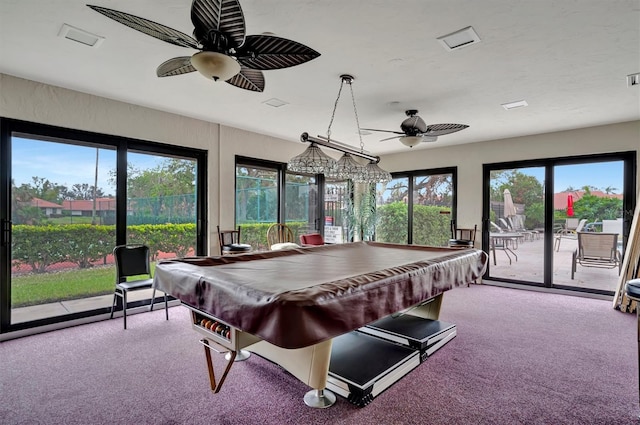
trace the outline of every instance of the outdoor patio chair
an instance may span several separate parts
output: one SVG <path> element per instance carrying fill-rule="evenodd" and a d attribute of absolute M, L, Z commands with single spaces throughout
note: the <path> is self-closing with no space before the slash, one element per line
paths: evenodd
<path fill-rule="evenodd" d="M 572 219 L 567 219 L 567 225 L 563 228 L 557 231 L 555 235 L 554 243 L 554 247 L 555 251 L 559 251 L 562 238 L 567 238 L 575 240 L 579 232 L 582 232 L 587 222 L 587 219 L 582 219 L 577 222 L 577 226 L 573 228 L 573 222 L 570 224 L 569 220 L 574 220 Z"/>
<path fill-rule="evenodd" d="M 116 269 L 116 278 L 114 296 L 112 305 L 110 318 L 113 318 L 114 311 L 117 297 L 122 297 L 123 309 L 124 329 L 127 329 L 127 296 L 128 292 L 153 288 L 151 302 L 149 310 L 153 310 L 156 289 L 153 284 L 153 280 L 150 267 L 150 249 L 145 245 L 119 245 L 114 248 L 113 253 Z M 168 319 L 168 303 L 167 294 L 164 293 L 165 313 L 167 321 Z M 138 279 L 127 281 L 127 277 L 138 277 Z"/>
<path fill-rule="evenodd" d="M 526 229 L 524 225 L 524 220 L 522 216 L 516 216 L 514 217 L 507 217 L 507 221 L 512 231 L 522 234 L 525 241 L 527 240 L 531 241 L 535 238 L 533 237 L 539 233 L 539 232 L 531 230 Z"/>
<path fill-rule="evenodd" d="M 503 231 L 508 232 L 513 231 L 512 227 L 511 226 L 507 221 L 505 218 L 499 218 L 500 226 Z"/>
<path fill-rule="evenodd" d="M 505 218 L 498 218 L 500 225 L 495 225 L 492 221 L 492 225 L 498 228 L 500 233 L 511 233 L 515 235 L 511 238 L 507 239 L 503 239 L 503 242 L 512 249 L 518 249 L 518 244 L 521 239 L 524 239 L 524 235 L 514 230 L 509 223 Z"/>
<path fill-rule="evenodd" d="M 585 267 L 612 268 L 618 267 L 618 274 L 620 273 L 622 264 L 621 254 L 618 248 L 618 233 L 577 232 L 578 244 L 578 249 L 574 251 L 572 258 L 572 266 L 571 279 L 574 279 L 574 275 L 578 264 Z"/>

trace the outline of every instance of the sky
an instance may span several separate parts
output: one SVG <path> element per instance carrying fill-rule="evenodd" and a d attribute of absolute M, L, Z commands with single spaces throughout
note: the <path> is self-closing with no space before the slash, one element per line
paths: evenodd
<path fill-rule="evenodd" d="M 12 145 L 12 178 L 17 186 L 23 184 L 31 184 L 34 176 L 47 179 L 53 183 L 70 187 L 77 183 L 86 183 L 93 186 L 95 177 L 95 171 L 96 149 L 92 147 L 77 146 L 64 143 L 55 143 L 14 137 Z M 111 172 L 115 170 L 116 158 L 116 151 L 100 148 L 98 156 L 98 182 L 97 187 L 102 190 L 105 195 L 115 195 L 115 187 L 110 181 Z M 136 165 L 140 169 L 153 168 L 166 158 L 151 155 L 129 153 L 128 160 Z"/>
<path fill-rule="evenodd" d="M 622 193 L 623 189 L 623 161 L 611 161 L 607 162 L 556 166 L 554 170 L 554 192 L 561 192 L 570 187 L 576 190 L 580 190 L 585 186 L 591 186 L 603 191 L 608 187 L 613 189 L 612 193 Z M 537 178 L 540 182 L 544 182 L 544 167 L 518 169 L 523 173 L 531 175 Z"/>

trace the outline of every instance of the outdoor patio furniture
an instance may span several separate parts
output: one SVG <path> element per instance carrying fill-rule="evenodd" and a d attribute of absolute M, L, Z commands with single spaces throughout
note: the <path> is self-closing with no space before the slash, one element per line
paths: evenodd
<path fill-rule="evenodd" d="M 490 233 L 490 249 L 493 254 L 494 265 L 497 265 L 496 256 L 496 250 L 500 250 L 504 251 L 507 256 L 509 260 L 509 264 L 512 265 L 512 260 L 510 254 L 514 256 L 516 262 L 517 260 L 517 255 L 511 248 L 510 244 L 520 236 L 516 233 Z"/>
<path fill-rule="evenodd" d="M 524 223 L 524 216 L 520 215 L 517 215 L 513 217 L 506 217 L 512 231 L 522 234 L 525 241 L 532 241 L 534 238 L 539 236 L 539 232 L 534 230 L 529 230 L 525 228 Z"/>
<path fill-rule="evenodd" d="M 574 251 L 572 258 L 572 264 L 571 279 L 574 279 L 574 275 L 577 269 L 578 264 L 585 267 L 612 268 L 618 267 L 618 274 L 621 270 L 622 262 L 620 251 L 618 249 L 618 233 L 577 232 L 578 244 L 578 249 Z"/>
<path fill-rule="evenodd" d="M 587 219 L 582 219 L 578 221 L 578 219 L 568 219 L 566 223 L 565 228 L 558 230 L 555 235 L 554 246 L 555 251 L 559 251 L 560 247 L 561 239 L 564 238 L 576 239 L 578 232 L 582 232 L 587 222 Z M 574 228 L 574 220 L 577 224 Z"/>
<path fill-rule="evenodd" d="M 621 236 L 622 235 L 623 227 L 623 222 L 622 218 L 617 218 L 619 219 L 611 220 L 602 220 L 602 231 L 608 233 L 616 233 Z"/>
<path fill-rule="evenodd" d="M 506 245 L 511 249 L 518 249 L 518 241 L 522 236 L 516 233 L 510 232 L 506 223 L 504 229 L 495 223 L 490 220 L 491 230 L 491 234 L 498 233 L 510 233 L 510 236 L 505 237 L 501 239 L 500 244 L 504 243 Z M 505 219 L 500 219 L 503 221 Z"/>

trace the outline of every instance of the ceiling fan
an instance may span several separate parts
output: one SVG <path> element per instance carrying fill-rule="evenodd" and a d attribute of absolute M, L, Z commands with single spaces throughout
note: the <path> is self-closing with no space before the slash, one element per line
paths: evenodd
<path fill-rule="evenodd" d="M 418 110 L 406 110 L 405 113 L 408 117 L 401 123 L 400 127 L 402 131 L 381 130 L 375 129 L 361 128 L 361 130 L 385 132 L 392 133 L 401 135 L 380 140 L 384 141 L 398 138 L 405 146 L 412 147 L 422 142 L 433 142 L 437 141 L 438 136 L 449 134 L 468 128 L 468 125 L 460 124 L 439 124 L 427 125 L 422 118 L 417 115 Z"/>
<path fill-rule="evenodd" d="M 215 81 L 221 80 L 240 88 L 261 93 L 266 85 L 262 71 L 286 68 L 301 64 L 320 56 L 318 52 L 298 42 L 270 35 L 245 35 L 245 24 L 243 12 L 238 0 L 194 0 L 191 7 L 191 20 L 194 26 L 193 37 L 158 23 L 123 12 L 94 5 L 86 5 L 92 9 L 108 17 L 133 29 L 171 44 L 200 50 L 195 55 L 172 58 L 161 64 L 156 71 L 158 77 L 174 76 L 197 71 Z"/>

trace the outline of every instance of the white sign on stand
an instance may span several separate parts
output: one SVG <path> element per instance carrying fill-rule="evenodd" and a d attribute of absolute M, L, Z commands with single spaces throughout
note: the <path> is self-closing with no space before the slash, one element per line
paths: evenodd
<path fill-rule="evenodd" d="M 336 243 L 343 243 L 343 230 L 342 226 L 324 226 L 324 237 L 325 243 L 335 244 Z"/>

